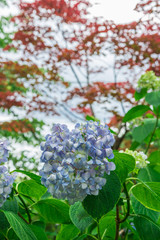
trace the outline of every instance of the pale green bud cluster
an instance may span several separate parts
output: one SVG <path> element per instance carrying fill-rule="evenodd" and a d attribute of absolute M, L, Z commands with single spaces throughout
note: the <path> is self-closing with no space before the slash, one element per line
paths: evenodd
<path fill-rule="evenodd" d="M 147 88 L 147 90 L 153 89 L 151 90 L 158 90 L 159 92 L 160 88 L 160 77 L 157 77 L 153 71 L 147 71 L 146 73 L 142 75 L 138 81 L 138 88 L 142 89 L 143 88 Z"/>
<path fill-rule="evenodd" d="M 134 151 L 127 149 L 125 151 L 121 151 L 119 152 L 123 152 L 132 156 L 135 158 L 136 165 L 136 169 L 145 168 L 147 165 L 148 164 L 151 162 L 147 161 L 147 155 L 145 155 L 142 151 L 140 152 Z"/>

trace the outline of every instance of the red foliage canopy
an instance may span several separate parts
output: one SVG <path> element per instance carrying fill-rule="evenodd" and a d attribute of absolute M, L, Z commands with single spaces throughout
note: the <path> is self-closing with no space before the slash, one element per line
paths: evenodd
<path fill-rule="evenodd" d="M 148 69 L 153 70 L 159 75 L 160 63 L 158 58 L 160 51 L 160 42 L 159 33 L 160 27 L 153 17 L 158 15 L 159 1 L 152 2 L 147 0 L 141 1 L 136 7 L 136 11 L 141 11 L 149 16 L 147 20 L 142 18 L 140 21 L 127 24 L 115 24 L 110 21 L 105 21 L 100 18 L 89 19 L 88 9 L 91 5 L 89 0 L 35 0 L 31 3 L 26 2 L 21 0 L 19 6 L 20 14 L 12 19 L 17 24 L 18 30 L 14 36 L 12 44 L 5 48 L 13 47 L 23 56 L 20 60 L 23 66 L 27 66 L 29 75 L 24 73 L 21 69 L 17 69 L 18 75 L 21 79 L 20 75 L 27 79 L 31 77 L 30 70 L 33 69 L 33 74 L 36 80 L 34 84 L 49 81 L 47 92 L 51 89 L 49 85 L 54 81 L 62 81 L 60 76 L 65 67 L 69 67 L 77 82 L 78 86 L 70 92 L 67 100 L 74 98 L 76 94 L 82 98 L 82 102 L 76 108 L 78 112 L 89 113 L 94 113 L 92 104 L 95 102 L 101 103 L 104 98 L 106 103 L 111 97 L 120 102 L 122 101 L 134 104 L 128 94 L 133 95 L 134 91 L 132 84 L 127 81 L 116 83 L 104 83 L 103 79 L 99 83 L 95 78 L 92 82 L 92 78 L 95 74 L 103 72 L 105 68 L 102 64 L 94 66 L 93 59 L 98 56 L 100 60 L 102 56 L 106 56 L 109 51 L 116 56 L 115 70 L 121 69 L 124 67 L 130 69 L 137 69 L 138 66 L 143 71 Z M 38 94 L 32 98 L 32 102 L 28 103 L 28 111 L 37 110 L 55 114 L 53 98 L 46 103 L 43 97 L 43 93 L 38 89 Z M 85 82 L 83 85 L 78 73 L 79 70 L 83 72 Z M 64 80 L 63 82 L 67 87 L 68 85 Z"/>
<path fill-rule="evenodd" d="M 110 40 L 112 45 L 112 50 L 118 58 L 116 66 L 118 69 L 124 66 L 128 66 L 131 69 L 138 66 L 144 70 L 153 70 L 158 77 L 160 74 L 160 60 L 159 56 L 160 52 L 160 26 L 158 18 L 160 18 L 158 14 L 160 11 L 160 4 L 159 0 L 151 1 L 145 0 L 141 1 L 137 5 L 135 9 L 136 11 L 143 12 L 144 16 L 137 22 L 133 22 L 129 24 L 116 25 Z"/>

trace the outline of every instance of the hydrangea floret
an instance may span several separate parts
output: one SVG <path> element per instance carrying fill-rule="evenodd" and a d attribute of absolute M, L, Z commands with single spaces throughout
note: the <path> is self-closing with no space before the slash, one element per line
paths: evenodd
<path fill-rule="evenodd" d="M 147 161 L 147 155 L 145 154 L 141 151 L 141 152 L 129 150 L 129 149 L 124 150 L 126 151 L 121 150 L 120 152 L 123 152 L 132 156 L 135 158 L 136 166 L 137 169 L 144 168 L 151 162 Z"/>
<path fill-rule="evenodd" d="M 4 140 L 0 140 L 0 164 L 8 161 L 8 156 L 9 156 L 8 152 L 8 148 L 9 142 L 6 140 L 2 141 Z"/>
<path fill-rule="evenodd" d="M 14 180 L 14 177 L 8 173 L 8 171 L 6 167 L 4 166 L 0 166 L 0 208 L 6 200 L 8 198 L 10 193 L 11 193 Z"/>
<path fill-rule="evenodd" d="M 15 178 L 14 176 L 10 175 L 6 167 L 2 165 L 0 167 L 0 207 L 1 207 L 8 197 L 12 190 L 13 183 Z M 7 161 L 8 159 L 8 148 L 9 142 L 6 140 L 0 140 L 0 162 L 1 164 Z"/>
<path fill-rule="evenodd" d="M 46 141 L 41 143 L 41 148 L 42 152 L 41 160 L 44 164 L 40 172 L 42 184 L 46 186 L 53 197 L 60 199 L 67 199 L 71 204 L 77 201 L 81 201 L 88 195 L 98 195 L 100 189 L 106 184 L 106 180 L 104 177 L 104 173 L 108 174 L 115 169 L 115 165 L 113 162 L 109 162 L 108 159 L 112 159 L 114 156 L 111 148 L 115 141 L 113 136 L 110 132 L 107 125 L 102 125 L 97 122 L 89 121 L 83 124 L 76 124 L 75 128 L 70 131 L 66 125 L 54 124 L 52 129 L 52 133 L 46 136 Z"/>

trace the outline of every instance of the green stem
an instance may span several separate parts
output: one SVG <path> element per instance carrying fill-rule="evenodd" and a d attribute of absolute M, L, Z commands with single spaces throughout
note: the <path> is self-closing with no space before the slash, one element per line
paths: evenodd
<path fill-rule="evenodd" d="M 129 217 L 130 213 L 130 199 L 128 191 L 125 183 L 123 183 L 124 190 L 125 196 L 126 194 L 127 204 L 127 212 L 124 218 L 121 220 L 119 214 L 119 207 L 120 206 L 116 205 L 116 231 L 115 240 L 118 240 L 119 236 L 119 230 L 120 224 L 124 222 Z"/>
<path fill-rule="evenodd" d="M 150 139 L 148 145 L 146 149 L 145 154 L 147 153 L 150 147 L 151 142 L 155 132 L 158 125 L 159 115 L 159 113 L 157 113 L 156 119 L 156 123 L 153 131 Z"/>
<path fill-rule="evenodd" d="M 119 211 L 119 207 L 120 206 L 116 205 L 116 231 L 115 240 L 118 240 L 119 236 L 119 230 L 120 224 Z"/>
<path fill-rule="evenodd" d="M 129 229 L 127 229 L 124 237 L 124 240 L 127 240 L 128 238 L 128 233 Z"/>
<path fill-rule="evenodd" d="M 135 180 L 142 182 L 139 178 L 134 177 L 130 177 L 126 179 L 126 181 Z"/>
<path fill-rule="evenodd" d="M 86 235 L 96 240 L 98 240 L 95 236 L 88 234 Z"/>
<path fill-rule="evenodd" d="M 14 188 L 14 192 L 15 191 L 17 195 L 24 207 L 26 211 L 28 218 L 29 223 L 30 225 L 32 221 L 31 218 L 29 210 L 26 204 L 22 198 L 19 194 L 17 190 Z"/>
<path fill-rule="evenodd" d="M 129 217 L 130 213 L 130 199 L 127 188 L 125 183 L 123 184 L 124 190 L 124 192 L 126 196 L 127 202 L 127 212 L 125 216 L 122 220 L 119 221 L 119 223 L 122 223 Z"/>
<path fill-rule="evenodd" d="M 98 235 L 98 240 L 101 240 L 100 230 L 99 226 L 99 222 L 97 222 Z"/>

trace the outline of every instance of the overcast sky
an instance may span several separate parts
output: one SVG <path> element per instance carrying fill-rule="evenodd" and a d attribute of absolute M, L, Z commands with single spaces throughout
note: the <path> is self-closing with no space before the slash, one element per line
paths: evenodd
<path fill-rule="evenodd" d="M 134 9 L 139 0 L 93 0 L 94 2 L 98 2 L 97 3 L 91 10 L 92 15 L 97 16 L 103 16 L 105 19 L 109 20 L 113 20 L 117 23 L 124 23 L 136 20 L 141 16 L 141 14 L 134 11 Z"/>
<path fill-rule="evenodd" d="M 109 20 L 113 20 L 117 23 L 125 23 L 139 19 L 139 17 L 142 15 L 133 10 L 138 2 L 140 1 L 138 0 L 91 0 L 92 3 L 96 2 L 97 4 L 90 9 L 91 14 L 94 16 L 102 16 L 106 19 Z M 5 10 L 2 8 L 0 8 L 0 15 L 6 15 L 8 14 L 8 10 L 6 7 Z M 17 13 L 17 9 L 13 7 L 12 8 L 12 13 L 13 15 Z M 12 2 L 12 0 L 9 0 L 9 2 Z"/>

